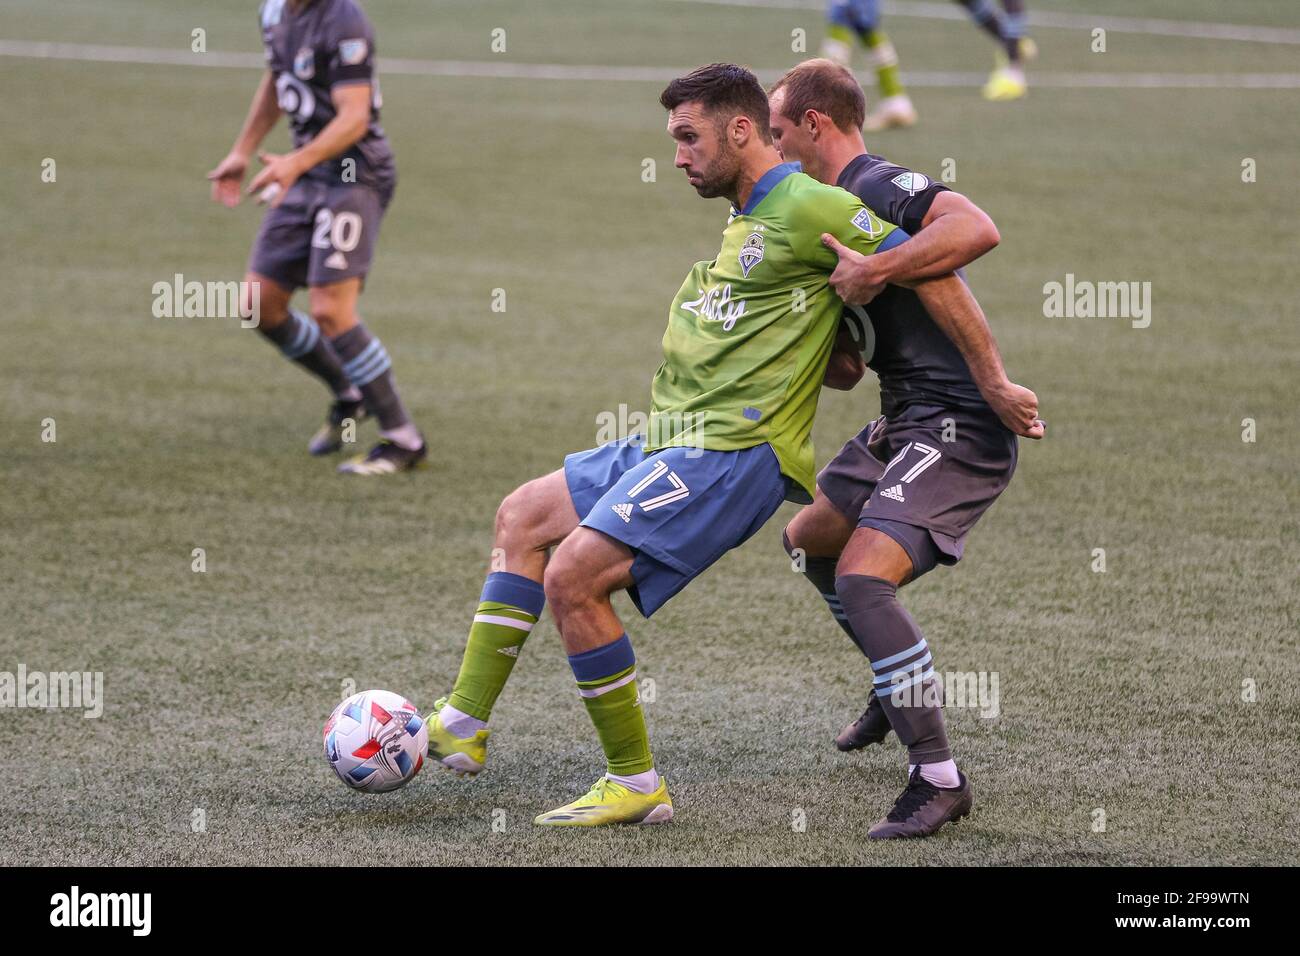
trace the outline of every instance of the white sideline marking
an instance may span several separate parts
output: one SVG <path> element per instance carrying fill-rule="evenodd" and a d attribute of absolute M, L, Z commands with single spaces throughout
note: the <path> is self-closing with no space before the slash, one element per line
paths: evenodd
<path fill-rule="evenodd" d="M 394 75 L 603 82 L 645 82 L 664 83 L 687 72 L 691 67 L 638 67 L 448 60 L 380 59 L 379 72 Z M 212 52 L 201 54 L 175 49 L 0 40 L 0 56 L 105 63 L 259 69 L 265 65 L 261 55 L 252 53 Z M 1300 73 L 1247 73 L 1231 74 L 1034 72 L 1030 86 L 1047 88 L 1160 89 L 1300 89 Z M 903 79 L 910 86 L 935 88 L 978 87 L 986 81 L 985 73 L 937 71 L 904 72 Z M 781 70 L 757 70 L 764 83 L 776 80 Z M 768 0 L 710 0 L 708 2 L 757 3 Z"/>
<path fill-rule="evenodd" d="M 1210 22 L 1052 12 L 1030 9 L 1027 22 L 1032 26 L 1072 29 L 1091 29 L 1100 27 L 1112 32 L 1189 38 L 1300 45 L 1300 29 Z M 885 3 L 884 14 L 888 16 L 969 21 L 969 13 L 954 2 L 899 2 Z M 825 10 L 824 0 L 674 0 L 678 2 L 778 9 L 808 9 Z"/>

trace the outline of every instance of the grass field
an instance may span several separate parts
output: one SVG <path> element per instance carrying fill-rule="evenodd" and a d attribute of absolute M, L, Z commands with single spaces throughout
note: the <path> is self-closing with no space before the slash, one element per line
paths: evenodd
<path fill-rule="evenodd" d="M 397 794 L 365 798 L 341 788 L 320 756 L 319 728 L 345 686 L 394 688 L 426 708 L 451 685 L 488 557 L 494 507 L 513 486 L 594 443 L 600 411 L 646 408 L 667 306 L 691 262 L 715 255 L 725 205 L 700 201 L 674 169 L 656 83 L 384 75 L 385 119 L 401 172 L 362 310 L 393 356 L 400 386 L 430 440 L 433 468 L 387 481 L 342 480 L 303 449 L 326 405 L 321 387 L 231 320 L 153 318 L 151 286 L 161 279 L 239 279 L 259 212 L 211 205 L 203 176 L 229 148 L 256 81 L 256 70 L 0 57 L 7 176 L 0 183 L 0 374 L 5 396 L 0 539 L 0 671 L 103 671 L 105 713 L 0 709 L 0 864 L 392 864 L 1294 864 L 1300 861 L 1300 709 L 1296 279 L 1300 89 L 1037 88 L 1020 104 L 986 105 L 974 87 L 917 86 L 920 125 L 869 141 L 873 150 L 935 176 L 953 158 L 956 183 L 998 221 L 1003 244 L 969 271 L 1013 377 L 1038 391 L 1050 437 L 1022 450 L 1017 479 L 973 535 L 962 565 L 929 575 L 903 594 L 947 670 L 997 673 L 1001 715 L 949 709 L 950 736 L 978 794 L 973 817 L 924 844 L 868 846 L 866 831 L 903 785 L 897 745 L 846 758 L 829 741 L 862 706 L 870 671 L 784 557 L 779 537 L 793 504 L 647 623 L 619 598 L 655 701 L 645 705 L 659 766 L 670 779 L 679 817 L 671 827 L 583 833 L 535 831 L 530 817 L 585 790 L 600 768 L 599 751 L 549 617 L 535 632 L 495 715 L 491 768 L 474 784 L 427 771 Z M 821 37 L 820 11 L 657 0 L 369 2 L 382 55 L 411 59 L 675 67 L 731 57 L 772 72 L 792 64 L 791 29 Z M 16 0 L 0 16 L 0 39 L 187 49 L 201 26 L 210 51 L 257 52 L 252 2 Z M 1038 28 L 1038 73 L 1296 73 L 1297 46 L 1114 32 L 1095 55 L 1085 29 Z M 886 21 L 908 72 L 986 72 L 992 47 L 968 22 L 898 15 Z M 1300 27 L 1292 2 L 1032 0 L 1030 9 Z M 1065 278 L 1152 283 L 1152 321 L 1044 318 L 1043 285 Z M 825 396 L 815 432 L 820 464 L 879 408 L 871 377 L 856 391 Z M 507 29 L 508 53 L 490 53 L 489 30 Z M 192 549 L 206 549 L 207 572 L 191 572 Z M 642 182 L 642 159 L 657 160 L 657 182 Z M 492 289 L 506 289 L 507 312 L 491 311 Z M 44 158 L 57 161 L 57 182 L 40 181 Z M 1257 161 L 1258 181 L 1241 181 L 1245 157 Z"/>

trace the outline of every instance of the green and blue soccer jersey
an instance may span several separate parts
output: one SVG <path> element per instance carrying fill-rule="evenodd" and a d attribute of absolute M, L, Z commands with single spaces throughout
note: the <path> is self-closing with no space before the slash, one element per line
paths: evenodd
<path fill-rule="evenodd" d="M 850 192 L 813 180 L 792 163 L 776 166 L 759 180 L 743 210 L 735 212 L 724 231 L 721 249 L 716 260 L 696 263 L 673 301 L 663 342 L 664 360 L 654 377 L 647 452 L 671 446 L 689 446 L 726 452 L 769 443 L 784 474 L 798 486 L 792 496 L 809 501 L 815 484 L 811 430 L 825 372 L 844 305 L 828 282 L 838 256 L 820 242 L 823 233 L 830 233 L 846 246 L 868 255 L 905 241 L 907 234 L 880 220 Z"/>

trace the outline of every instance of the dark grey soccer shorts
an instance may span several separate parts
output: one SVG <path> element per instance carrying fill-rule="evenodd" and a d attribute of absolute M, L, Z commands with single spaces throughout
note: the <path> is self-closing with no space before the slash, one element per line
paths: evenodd
<path fill-rule="evenodd" d="M 288 288 L 322 285 L 367 274 L 370 268 L 380 223 L 391 195 L 362 184 L 330 184 L 301 178 L 293 185 L 281 206 L 267 210 L 250 255 L 249 270 L 273 280 Z"/>
<path fill-rule="evenodd" d="M 954 564 L 962 557 L 966 535 L 1009 483 L 1017 461 L 1017 439 L 991 412 L 983 414 L 929 405 L 909 405 L 889 421 L 882 415 L 850 440 L 817 476 L 818 487 L 835 508 L 862 527 L 874 527 L 893 537 L 912 558 L 914 579 L 938 564 Z"/>

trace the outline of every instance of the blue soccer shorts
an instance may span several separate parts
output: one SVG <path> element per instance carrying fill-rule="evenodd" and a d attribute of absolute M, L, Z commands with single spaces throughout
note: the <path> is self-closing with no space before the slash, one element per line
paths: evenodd
<path fill-rule="evenodd" d="M 565 457 L 564 470 L 570 495 L 583 527 L 593 528 L 625 544 L 634 552 L 629 593 L 638 610 L 647 618 L 719 558 L 752 536 L 772 515 L 787 496 L 788 482 L 770 445 L 764 444 L 732 452 L 672 446 L 646 454 L 637 435 Z"/>

